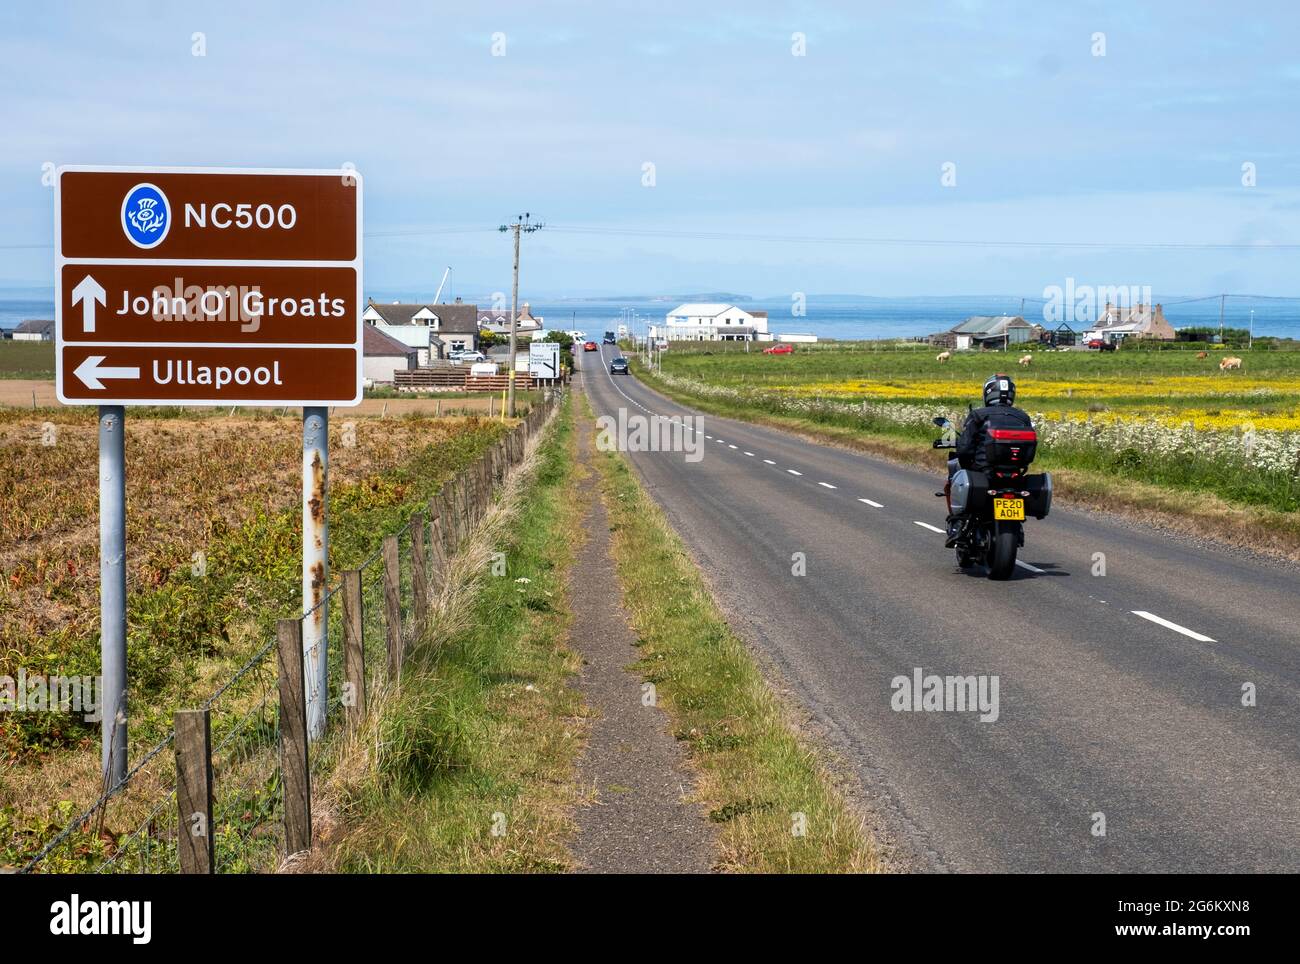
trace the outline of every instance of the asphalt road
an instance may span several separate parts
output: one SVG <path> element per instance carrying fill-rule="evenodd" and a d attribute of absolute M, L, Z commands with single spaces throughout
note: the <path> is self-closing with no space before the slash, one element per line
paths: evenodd
<path fill-rule="evenodd" d="M 701 416 L 702 452 L 627 452 L 646 485 L 700 563 L 735 629 L 753 644 L 860 786 L 857 794 L 901 866 L 922 870 L 1114 872 L 1300 871 L 1300 657 L 1296 621 L 1300 581 L 1295 568 L 1057 505 L 1048 520 L 1029 520 L 1016 578 L 1002 584 L 960 571 L 943 543 L 942 452 L 930 474 L 742 422 Z M 632 377 L 608 375 L 609 346 L 600 355 L 578 353 L 596 415 L 678 418 L 700 415 L 650 390 Z M 897 710 L 893 680 L 923 675 L 997 677 L 997 716 L 967 709 Z M 1243 706 L 1243 687 L 1254 687 L 1256 706 Z M 796 575 L 796 553 L 804 553 L 805 575 Z"/>

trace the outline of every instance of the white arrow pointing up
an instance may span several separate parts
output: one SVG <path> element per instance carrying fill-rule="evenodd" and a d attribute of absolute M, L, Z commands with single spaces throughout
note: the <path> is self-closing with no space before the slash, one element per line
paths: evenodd
<path fill-rule="evenodd" d="M 104 378 L 139 379 L 141 370 L 137 367 L 101 367 L 100 363 L 105 360 L 105 356 L 90 355 L 81 362 L 73 372 L 83 383 L 87 388 L 97 391 L 106 388 L 99 379 Z"/>
<path fill-rule="evenodd" d="M 95 304 L 106 305 L 106 291 L 92 276 L 88 275 L 72 290 L 72 305 L 81 303 L 83 307 L 83 332 L 95 332 Z"/>

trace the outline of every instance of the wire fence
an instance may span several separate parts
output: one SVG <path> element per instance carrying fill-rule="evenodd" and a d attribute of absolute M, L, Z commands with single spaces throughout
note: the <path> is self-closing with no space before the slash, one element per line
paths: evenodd
<path fill-rule="evenodd" d="M 343 571 L 320 601 L 296 618 L 280 620 L 276 632 L 196 710 L 176 710 L 173 731 L 141 755 L 122 780 L 76 814 L 34 852 L 19 873 L 254 873 L 275 871 L 288 855 L 311 848 L 312 783 L 325 779 L 337 758 L 342 734 L 361 723 L 368 707 L 399 674 L 411 645 L 426 631 L 429 605 L 450 559 L 479 522 L 509 473 L 525 456 L 531 439 L 546 425 L 563 397 L 557 390 L 532 409 L 479 459 L 445 482 L 434 497 L 353 570 Z M 303 622 L 324 606 L 326 616 L 322 638 L 303 650 Z M 324 702 L 324 726 L 319 734 L 306 733 L 307 707 Z M 318 647 L 324 647 L 326 693 L 304 668 L 320 664 Z"/>

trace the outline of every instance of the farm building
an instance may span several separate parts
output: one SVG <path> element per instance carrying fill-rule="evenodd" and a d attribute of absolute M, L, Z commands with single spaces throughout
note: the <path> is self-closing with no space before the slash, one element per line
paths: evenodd
<path fill-rule="evenodd" d="M 1100 338 L 1114 343 L 1128 337 L 1175 340 L 1176 332 L 1170 323 L 1165 320 L 1161 304 L 1149 305 L 1138 304 L 1131 307 L 1121 307 L 1107 303 L 1098 320 L 1084 334 L 1084 341 Z"/>
<path fill-rule="evenodd" d="M 51 341 L 54 336 L 54 320 L 43 320 L 29 319 L 21 322 L 12 332 L 12 339 L 16 341 Z"/>
<path fill-rule="evenodd" d="M 458 302 L 449 304 L 378 303 L 371 300 L 363 314 L 363 321 L 418 352 L 418 364 L 425 367 L 433 360 L 446 357 L 450 352 L 465 349 L 472 350 L 478 347 L 478 309 L 476 305 Z"/>
<path fill-rule="evenodd" d="M 367 324 L 363 330 L 363 377 L 371 383 L 380 384 L 390 384 L 394 382 L 394 372 L 418 368 L 419 350 L 392 337 L 375 325 Z"/>
<path fill-rule="evenodd" d="M 1020 316 L 972 316 L 946 332 L 941 332 L 929 337 L 930 344 L 949 349 L 961 350 L 989 348 L 1001 348 L 1007 345 L 1021 344 L 1030 341 L 1033 327 Z"/>

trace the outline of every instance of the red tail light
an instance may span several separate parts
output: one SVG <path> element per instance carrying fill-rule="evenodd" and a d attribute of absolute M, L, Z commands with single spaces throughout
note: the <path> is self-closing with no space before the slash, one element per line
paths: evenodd
<path fill-rule="evenodd" d="M 993 440 L 1003 442 L 1019 441 L 1023 442 L 1036 441 L 1036 431 L 1032 430 L 997 429 L 990 429 L 990 435 Z"/>

